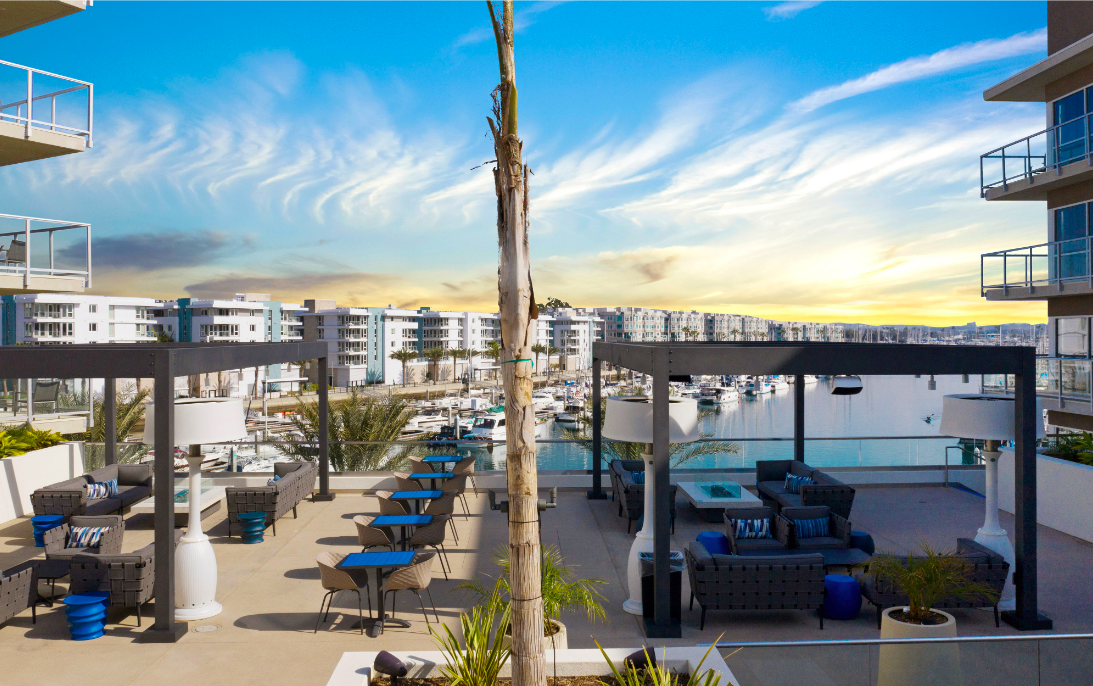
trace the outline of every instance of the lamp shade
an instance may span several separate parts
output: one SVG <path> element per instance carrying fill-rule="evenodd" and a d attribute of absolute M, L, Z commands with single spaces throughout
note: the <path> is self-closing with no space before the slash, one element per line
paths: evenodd
<path fill-rule="evenodd" d="M 247 439 L 244 411 L 241 400 L 237 398 L 182 398 L 174 401 L 174 445 L 190 445 Z M 148 403 L 145 416 L 144 444 L 154 444 L 155 428 L 155 403 Z"/>
<path fill-rule="evenodd" d="M 603 437 L 615 440 L 648 444 L 653 442 L 653 402 L 651 397 L 643 396 L 615 396 L 606 398 L 606 415 L 602 432 Z M 692 442 L 699 439 L 697 401 L 693 399 L 672 397 L 669 401 L 669 443 Z"/>
<path fill-rule="evenodd" d="M 982 394 L 957 394 L 944 396 L 940 433 L 944 435 L 960 438 L 1004 441 L 1015 440 L 1014 421 L 1015 417 L 1014 398 L 1000 395 Z M 1036 401 L 1036 416 L 1037 438 L 1042 438 L 1046 434 L 1039 400 Z"/>

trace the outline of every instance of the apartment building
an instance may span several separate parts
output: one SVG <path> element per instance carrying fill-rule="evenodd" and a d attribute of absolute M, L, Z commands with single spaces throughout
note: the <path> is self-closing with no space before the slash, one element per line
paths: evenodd
<path fill-rule="evenodd" d="M 92 121 L 93 85 L 88 82 L 40 70 L 20 63 L 19 57 L 8 53 L 3 37 L 82 11 L 91 4 L 80 0 L 69 0 L 65 2 L 7 2 L 0 12 L 0 166 L 29 163 L 63 155 L 79 153 L 91 148 L 93 143 Z M 81 293 L 91 286 L 90 226 L 84 223 L 44 218 L 48 210 L 29 216 L 9 214 L 0 198 L 0 294 L 57 293 Z"/>
<path fill-rule="evenodd" d="M 421 317 L 418 312 L 391 307 L 386 308 L 338 306 L 334 300 L 318 300 L 306 300 L 300 315 L 303 322 L 303 340 L 327 342 L 330 353 L 327 382 L 334 387 L 349 387 L 380 383 L 402 383 L 402 363 L 390 358 L 391 353 L 400 349 L 421 351 Z M 407 381 L 424 379 L 423 362 L 408 363 Z M 315 369 L 308 373 L 316 383 Z"/>
<path fill-rule="evenodd" d="M 0 345 L 82 344 L 97 343 L 128 343 L 143 342 L 156 339 L 155 313 L 158 303 L 155 299 L 63 294 L 0 295 Z"/>
<path fill-rule="evenodd" d="M 590 368 L 592 357 L 592 343 L 600 338 L 604 323 L 601 318 L 584 310 L 573 308 L 557 308 L 545 314 L 540 312 L 540 319 L 549 326 L 551 345 L 559 350 L 556 360 L 557 364 L 565 371 L 581 370 Z"/>
<path fill-rule="evenodd" d="M 1045 129 L 1022 138 L 1019 130 L 1008 137 L 1020 139 L 981 156 L 981 196 L 989 202 L 1032 201 L 1046 203 L 1046 241 L 982 255 L 981 293 L 987 300 L 1046 300 L 1049 323 L 1048 354 L 1038 358 L 1037 390 L 1047 411 L 1050 425 L 1093 432 L 1093 370 L 1091 366 L 1090 328 L 1093 309 L 1093 158 L 1091 127 L 1093 120 L 1093 2 L 1051 2 L 1047 3 L 1048 57 L 983 92 L 986 101 L 1037 102 L 1045 104 Z"/>

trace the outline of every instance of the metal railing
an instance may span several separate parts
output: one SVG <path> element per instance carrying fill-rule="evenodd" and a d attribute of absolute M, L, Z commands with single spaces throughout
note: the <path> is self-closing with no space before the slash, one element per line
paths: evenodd
<path fill-rule="evenodd" d="M 6 102 L 0 101 L 0 121 L 8 121 L 25 126 L 25 138 L 30 139 L 35 129 L 47 130 L 86 138 L 88 148 L 93 147 L 93 84 L 84 81 L 1 60 L 0 66 L 25 72 L 26 90 L 21 100 Z M 76 115 L 83 123 L 82 127 L 64 125 L 58 122 L 58 97 L 81 92 L 86 99 L 86 111 Z M 36 74 L 41 82 L 42 77 L 61 80 L 75 85 L 36 96 L 34 92 Z M 47 122 L 39 113 L 45 105 L 48 99 L 49 118 Z M 74 96 L 65 100 L 63 105 L 81 96 Z"/>
<path fill-rule="evenodd" d="M 988 290 L 1002 290 L 1004 295 L 1009 288 L 1031 288 L 1035 286 L 1053 285 L 1061 289 L 1063 284 L 1072 283 L 1086 284 L 1093 289 L 1093 237 L 1074 238 L 981 254 L 981 297 L 985 297 Z"/>
<path fill-rule="evenodd" d="M 1090 152 L 1093 148 L 1091 137 L 1091 113 L 1020 139 L 982 155 L 980 159 L 981 183 L 981 197 L 986 197 L 988 189 L 1000 187 L 1006 191 L 1010 182 L 1024 180 L 1031 184 L 1040 176 L 1050 171 L 1061 173 L 1062 167 L 1080 161 L 1093 162 Z"/>
<path fill-rule="evenodd" d="M 1093 360 L 1086 358 L 1056 357 L 1038 357 L 1036 361 L 1036 390 L 1040 397 L 1052 398 L 1058 401 L 1073 401 L 1093 403 Z M 982 375 L 982 388 L 984 392 L 993 392 L 1012 393 L 1014 389 L 1014 379 L 1012 375 Z"/>
<path fill-rule="evenodd" d="M 0 226 L 22 223 L 22 230 L 0 231 L 0 274 L 22 274 L 24 288 L 28 287 L 30 278 L 36 276 L 55 276 L 82 277 L 86 288 L 91 288 L 91 245 L 89 224 L 14 215 L 0 214 Z M 57 247 L 57 234 L 70 231 L 76 234 L 65 234 L 64 239 L 83 233 L 82 246 L 78 238 L 74 243 Z M 78 264 L 82 257 L 82 268 L 71 266 L 67 263 Z"/>

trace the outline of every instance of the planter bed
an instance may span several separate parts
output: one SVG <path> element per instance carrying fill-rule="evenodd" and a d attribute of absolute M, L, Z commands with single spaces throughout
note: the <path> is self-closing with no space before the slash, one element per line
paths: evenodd
<path fill-rule="evenodd" d="M 578 678 L 566 686 L 591 686 L 612 673 L 599 649 L 569 649 L 546 652 L 548 678 L 553 678 L 555 661 L 559 678 Z M 373 666 L 377 652 L 348 652 L 343 654 L 326 686 L 372 686 L 387 678 L 377 675 L 376 682 L 372 682 Z M 447 683 L 436 664 L 445 662 L 444 654 L 439 651 L 390 651 L 407 665 L 409 672 L 403 680 L 424 680 L 430 686 L 440 686 Z M 658 661 L 677 673 L 690 675 L 707 653 L 707 647 L 652 648 Z M 709 669 L 721 675 L 720 686 L 741 686 L 715 648 L 709 654 L 702 666 L 702 671 Z M 620 668 L 625 657 L 640 649 L 639 647 L 605 650 L 609 658 Z M 506 680 L 510 675 L 509 663 L 505 664 L 499 677 Z"/>

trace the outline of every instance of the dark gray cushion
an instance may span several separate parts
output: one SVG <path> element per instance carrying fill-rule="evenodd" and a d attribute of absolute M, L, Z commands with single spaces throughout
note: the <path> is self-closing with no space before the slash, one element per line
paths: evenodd
<path fill-rule="evenodd" d="M 149 463 L 144 464 L 117 465 L 119 485 L 140 486 L 151 488 L 153 475 L 153 465 Z"/>
<path fill-rule="evenodd" d="M 765 506 L 758 507 L 738 508 L 726 508 L 723 516 L 725 521 L 738 520 L 748 520 L 765 518 L 773 520 L 775 514 L 772 508 Z"/>
<path fill-rule="evenodd" d="M 85 513 L 90 516 L 111 514 L 118 511 L 121 506 L 121 501 L 113 498 L 103 498 L 88 501 Z"/>
<path fill-rule="evenodd" d="M 128 485 L 118 487 L 118 495 L 115 497 L 121 502 L 123 507 L 128 507 L 141 500 L 151 496 L 151 488 L 146 486 Z"/>
<path fill-rule="evenodd" d="M 784 507 L 780 514 L 784 517 L 790 520 L 799 519 L 808 519 L 830 517 L 830 509 L 826 506 L 794 506 L 792 507 Z"/>
<path fill-rule="evenodd" d="M 723 563 L 737 565 L 779 565 L 824 564 L 823 556 L 818 553 L 804 553 L 800 554 L 774 555 L 764 555 L 750 556 L 746 555 L 736 556 L 714 556 L 716 562 L 718 558 L 725 558 Z"/>
<path fill-rule="evenodd" d="M 742 555 L 750 554 L 756 551 L 763 551 L 767 550 L 776 551 L 785 551 L 786 549 L 777 538 L 763 538 L 761 539 L 737 539 L 737 545 Z"/>
<path fill-rule="evenodd" d="M 784 493 L 777 496 L 775 499 L 783 509 L 790 508 L 800 508 L 802 504 L 802 496 L 798 494 Z"/>
<path fill-rule="evenodd" d="M 790 473 L 797 476 L 811 478 L 813 474 L 814 470 L 805 464 L 796 460 L 792 460 L 790 467 Z"/>
<path fill-rule="evenodd" d="M 845 540 L 839 538 L 827 536 L 821 537 L 797 538 L 797 545 L 800 550 L 829 549 L 836 548 L 846 548 Z"/>
<path fill-rule="evenodd" d="M 764 495 L 771 499 L 777 500 L 778 496 L 786 493 L 783 482 L 765 481 L 759 483 L 757 486 L 757 490 L 759 491 L 761 496 Z"/>

